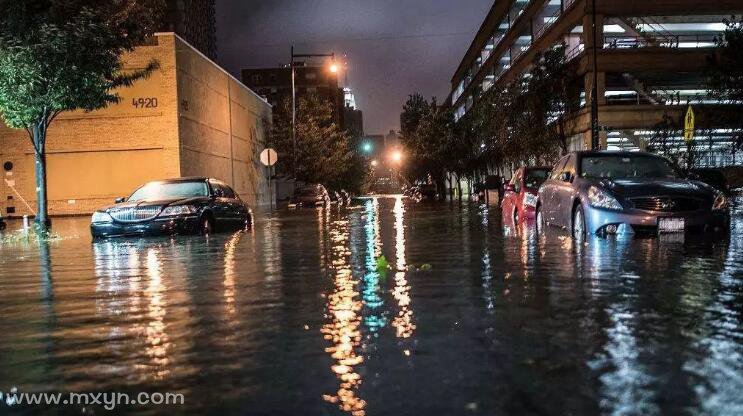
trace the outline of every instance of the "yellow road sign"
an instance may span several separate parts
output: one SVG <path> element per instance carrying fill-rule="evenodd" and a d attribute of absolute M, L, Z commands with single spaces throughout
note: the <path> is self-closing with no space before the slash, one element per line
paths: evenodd
<path fill-rule="evenodd" d="M 687 142 L 690 142 L 694 140 L 695 130 L 695 115 L 693 110 L 691 106 L 689 106 L 685 119 L 685 124 L 684 137 Z"/>

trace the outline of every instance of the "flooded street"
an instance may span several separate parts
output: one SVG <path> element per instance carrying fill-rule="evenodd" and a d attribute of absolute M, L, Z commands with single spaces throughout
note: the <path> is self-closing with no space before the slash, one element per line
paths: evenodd
<path fill-rule="evenodd" d="M 167 392 L 184 394 L 185 406 L 121 406 L 111 414 L 373 415 L 612 414 L 632 415 L 743 414 L 743 216 L 735 214 L 730 238 L 593 238 L 585 245 L 576 245 L 565 232 L 553 230 L 539 237 L 532 228 L 503 227 L 499 209 L 457 204 L 415 204 L 399 198 L 364 199 L 355 209 L 289 211 L 258 219 L 252 232 L 200 237 L 91 241 L 87 218 L 57 219 L 54 228 L 65 238 L 49 244 L 0 245 L 0 392 Z M 84 406 L 10 406 L 0 403 L 0 414 L 88 414 Z M 107 411 L 93 406 L 96 415 Z"/>

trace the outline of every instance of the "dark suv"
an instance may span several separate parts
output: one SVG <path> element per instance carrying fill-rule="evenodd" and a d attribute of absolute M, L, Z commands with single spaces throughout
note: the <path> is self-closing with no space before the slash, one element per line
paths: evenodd
<path fill-rule="evenodd" d="M 587 234 L 608 234 L 620 232 L 683 232 L 689 230 L 703 231 L 729 228 L 728 199 L 723 193 L 702 182 L 681 178 L 667 159 L 659 156 L 642 152 L 585 151 L 572 153 L 561 159 L 539 191 L 537 205 L 537 224 L 541 229 L 546 224 L 552 224 L 570 229 L 575 238 L 583 237 Z"/>
<path fill-rule="evenodd" d="M 252 211 L 236 194 L 232 188 L 219 180 L 201 177 L 194 177 L 150 182 L 136 190 L 130 197 L 117 199 L 116 204 L 100 209 L 93 214 L 91 224 L 92 237 L 108 237 L 138 235 L 207 234 L 216 231 L 247 229 L 252 225 Z"/>

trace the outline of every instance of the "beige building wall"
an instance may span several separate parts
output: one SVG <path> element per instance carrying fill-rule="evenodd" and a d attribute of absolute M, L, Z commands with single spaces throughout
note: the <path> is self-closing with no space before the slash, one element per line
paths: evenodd
<path fill-rule="evenodd" d="M 263 136 L 260 117 L 271 117 L 270 106 L 172 33 L 157 34 L 151 44 L 140 47 L 124 57 L 125 69 L 130 70 L 144 67 L 151 59 L 156 59 L 161 67 L 151 77 L 119 91 L 122 101 L 105 109 L 87 113 L 81 111 L 61 114 L 49 129 L 47 147 L 49 207 L 51 215 L 70 215 L 89 214 L 98 207 L 112 203 L 116 197 L 128 195 L 142 183 L 153 180 L 183 176 L 213 176 L 235 185 L 237 191 L 246 201 L 254 205 L 265 198 L 265 183 L 260 183 L 261 171 L 255 163 L 259 149 L 255 144 Z M 0 123 L 0 169 L 5 162 L 13 163 L 13 170 L 0 172 L 0 212 L 7 216 L 32 215 L 36 205 L 32 146 L 25 130 L 13 130 Z M 16 212 L 8 214 L 8 207 Z"/>
<path fill-rule="evenodd" d="M 271 110 L 269 105 L 252 91 L 179 38 L 176 38 L 176 52 L 179 108 L 180 154 L 181 175 L 186 176 L 207 176 L 217 178 L 231 185 L 242 198 L 251 205 L 266 205 L 266 185 L 259 159 L 265 132 L 271 119 Z"/>

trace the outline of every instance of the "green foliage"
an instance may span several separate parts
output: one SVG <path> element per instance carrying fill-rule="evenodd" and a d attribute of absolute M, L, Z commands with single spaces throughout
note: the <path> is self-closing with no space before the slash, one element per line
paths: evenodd
<path fill-rule="evenodd" d="M 447 172 L 471 179 L 480 178 L 495 170 L 513 165 L 550 163 L 567 150 L 566 123 L 567 115 L 578 108 L 579 90 L 575 85 L 565 62 L 564 46 L 560 45 L 537 57 L 530 71 L 521 77 L 502 87 L 493 87 L 479 96 L 474 105 L 461 120 L 455 123 L 450 110 L 439 108 L 435 100 L 428 102 L 419 94 L 411 95 L 403 108 L 401 119 L 403 143 L 415 162 L 408 174 L 412 179 L 424 180 L 429 175 L 440 178 Z"/>
<path fill-rule="evenodd" d="M 90 111 L 102 108 L 119 101 L 117 88 L 130 86 L 137 80 L 147 76 L 159 66 L 154 60 L 142 68 L 128 73 L 123 71 L 121 56 L 125 51 L 130 51 L 152 33 L 159 21 L 162 0 L 0 0 L 0 75 L 0 115 L 10 127 L 27 130 L 31 139 L 35 154 L 37 205 L 37 222 L 44 227 L 47 222 L 46 179 L 46 137 L 49 125 L 62 112 L 80 109 Z"/>
<path fill-rule="evenodd" d="M 132 49 L 146 34 L 133 28 L 143 27 L 135 24 L 136 20 L 146 27 L 145 9 L 135 1 L 119 1 L 113 0 L 93 2 L 73 1 L 46 1 L 15 0 L 0 4 L 0 9 L 7 17 L 0 26 L 0 114 L 9 126 L 31 130 L 32 126 L 49 124 L 59 112 L 81 109 L 91 111 L 117 102 L 119 97 L 113 90 L 120 87 L 130 86 L 133 82 L 152 72 L 158 65 L 152 61 L 144 68 L 128 73 L 122 71 L 121 54 Z"/>
<path fill-rule="evenodd" d="M 738 20 L 734 18 L 726 21 L 726 29 L 722 36 L 717 39 L 717 47 L 715 53 L 708 58 L 707 73 L 708 87 L 716 99 L 726 103 L 735 105 L 717 112 L 714 116 L 718 123 L 724 124 L 733 129 L 732 143 L 729 149 L 733 153 L 743 150 L 743 119 L 740 115 L 740 105 L 743 105 L 743 19 Z"/>
<path fill-rule="evenodd" d="M 342 188 L 357 192 L 361 186 L 366 172 L 363 160 L 357 151 L 357 140 L 351 140 L 348 133 L 344 131 L 335 123 L 333 109 L 331 103 L 315 95 L 309 95 L 297 99 L 296 139 L 296 179 L 308 183 L 320 183 L 336 189 Z M 293 163 L 294 145 L 292 137 L 291 106 L 291 99 L 286 99 L 276 110 L 276 119 L 271 133 L 270 144 L 278 152 L 280 162 L 277 166 L 277 174 L 289 177 L 293 176 Z"/>
<path fill-rule="evenodd" d="M 727 26 L 722 36 L 717 39 L 717 48 L 715 54 L 709 58 L 708 65 L 709 87 L 717 98 L 724 101 L 743 103 L 743 20 L 733 19 L 725 21 Z"/>
<path fill-rule="evenodd" d="M 453 116 L 449 110 L 438 105 L 435 98 L 429 101 L 419 94 L 412 94 L 404 105 L 401 117 L 401 141 L 407 152 L 406 174 L 411 181 L 427 181 L 431 179 L 441 183 L 447 170 L 455 166 L 452 152 L 462 148 L 457 146 L 453 134 Z"/>

